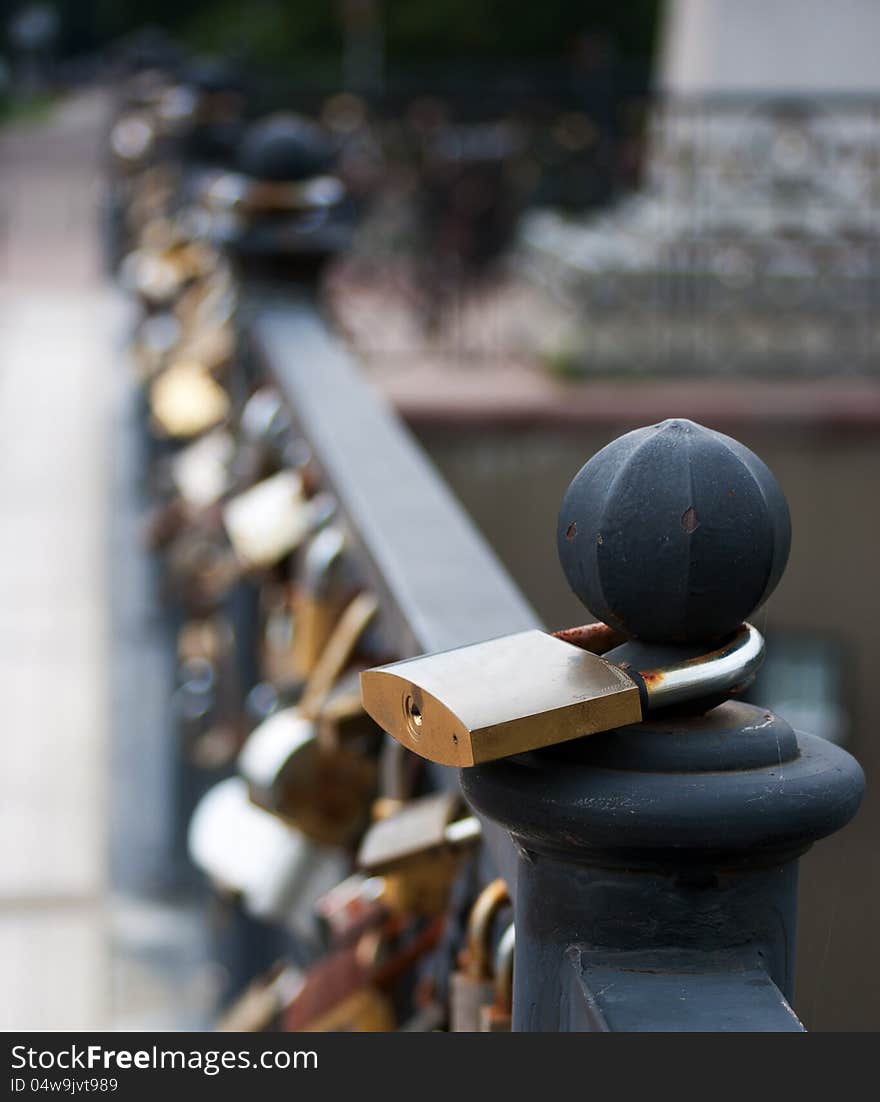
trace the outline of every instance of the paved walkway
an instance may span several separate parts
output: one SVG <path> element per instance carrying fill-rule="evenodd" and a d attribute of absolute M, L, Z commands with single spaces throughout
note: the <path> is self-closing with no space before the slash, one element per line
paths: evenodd
<path fill-rule="evenodd" d="M 119 304 L 100 272 L 96 167 L 103 112 L 101 98 L 83 95 L 63 105 L 44 126 L 6 130 L 0 137 L 0 602 L 0 688 L 4 728 L 0 746 L 0 1029 L 95 1029 L 107 1024 L 109 973 L 105 848 L 106 660 L 105 510 L 110 408 L 119 329 Z"/>

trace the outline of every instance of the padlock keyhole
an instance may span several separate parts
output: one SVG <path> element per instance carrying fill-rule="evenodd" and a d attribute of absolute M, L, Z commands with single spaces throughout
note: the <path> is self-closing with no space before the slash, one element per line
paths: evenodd
<path fill-rule="evenodd" d="M 404 702 L 404 708 L 408 730 L 415 741 L 419 739 L 423 722 L 423 717 L 420 709 L 412 695 L 407 695 Z"/>

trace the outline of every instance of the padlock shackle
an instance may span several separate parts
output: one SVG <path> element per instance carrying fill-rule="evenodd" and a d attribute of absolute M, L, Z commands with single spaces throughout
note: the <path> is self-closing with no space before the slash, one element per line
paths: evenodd
<path fill-rule="evenodd" d="M 468 976 L 473 980 L 482 981 L 491 979 L 493 975 L 493 955 L 491 945 L 492 924 L 502 908 L 511 902 L 507 884 L 503 879 L 499 878 L 490 883 L 480 892 L 469 914 L 466 933 L 465 969 Z"/>
<path fill-rule="evenodd" d="M 763 662 L 765 646 L 763 635 L 750 623 L 743 623 L 729 639 L 719 647 L 702 655 L 650 670 L 636 670 L 626 664 L 620 665 L 639 688 L 643 711 L 651 711 L 689 701 L 726 694 L 750 682 Z M 603 654 L 619 644 L 625 637 L 603 622 L 556 632 L 555 637 L 595 654 Z"/>
<path fill-rule="evenodd" d="M 763 636 L 755 627 L 746 622 L 739 627 L 731 639 L 716 649 L 703 655 L 649 671 L 638 671 L 638 676 L 645 686 L 648 708 L 652 710 L 694 700 L 725 694 L 749 684 L 762 664 L 765 654 L 765 644 Z"/>

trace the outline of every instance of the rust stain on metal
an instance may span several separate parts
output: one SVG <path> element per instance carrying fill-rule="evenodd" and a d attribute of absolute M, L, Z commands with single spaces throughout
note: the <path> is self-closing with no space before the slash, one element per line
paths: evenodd
<path fill-rule="evenodd" d="M 577 526 L 576 522 L 571 522 L 566 530 L 565 536 L 566 540 L 571 541 L 576 537 L 577 533 Z"/>
<path fill-rule="evenodd" d="M 699 520 L 695 508 L 691 505 L 683 514 L 681 518 L 681 524 L 683 528 L 688 534 L 692 534 L 699 526 Z"/>
<path fill-rule="evenodd" d="M 626 636 L 606 624 L 599 622 L 560 630 L 552 634 L 557 638 L 581 649 L 597 654 L 602 654 L 626 641 Z"/>

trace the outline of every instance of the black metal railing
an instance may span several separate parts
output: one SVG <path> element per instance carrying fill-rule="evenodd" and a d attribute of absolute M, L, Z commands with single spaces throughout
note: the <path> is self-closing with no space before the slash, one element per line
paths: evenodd
<path fill-rule="evenodd" d="M 328 329 L 314 305 L 305 296 L 297 300 L 288 294 L 274 304 L 254 309 L 247 331 L 260 363 L 286 400 L 297 428 L 312 447 L 328 489 L 334 494 L 366 583 L 380 599 L 380 649 L 399 658 L 457 647 L 483 639 L 541 626 L 537 616 L 404 424 L 366 379 L 353 357 Z M 492 823 L 483 824 L 496 870 L 513 886 L 515 867 L 510 839 Z M 457 771 L 433 766 L 433 784 L 448 789 L 458 785 Z"/>

